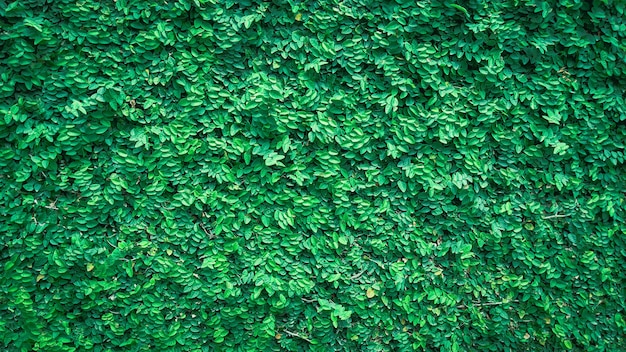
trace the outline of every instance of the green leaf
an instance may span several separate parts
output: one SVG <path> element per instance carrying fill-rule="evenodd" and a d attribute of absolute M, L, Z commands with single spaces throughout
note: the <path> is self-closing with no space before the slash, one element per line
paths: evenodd
<path fill-rule="evenodd" d="M 464 13 L 466 17 L 470 18 L 469 17 L 469 12 L 463 7 L 457 4 L 446 4 L 448 7 L 456 9 Z"/>

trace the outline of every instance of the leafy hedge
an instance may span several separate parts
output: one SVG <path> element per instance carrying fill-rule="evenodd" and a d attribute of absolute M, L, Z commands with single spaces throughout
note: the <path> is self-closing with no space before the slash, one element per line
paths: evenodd
<path fill-rule="evenodd" d="M 625 145 L 626 141 L 626 7 L 624 1 L 491 1 L 257 0 L 78 0 L 0 1 L 0 237 L 0 347 L 9 351 L 135 351 L 306 350 L 385 351 L 389 350 L 496 351 L 550 350 L 617 351 L 626 347 Z"/>

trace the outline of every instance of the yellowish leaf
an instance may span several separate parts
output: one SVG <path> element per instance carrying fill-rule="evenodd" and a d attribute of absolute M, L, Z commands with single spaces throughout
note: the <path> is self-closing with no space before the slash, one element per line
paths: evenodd
<path fill-rule="evenodd" d="M 302 17 L 302 15 L 303 14 L 299 13 L 295 16 L 295 20 L 297 21 L 301 21 Z"/>
<path fill-rule="evenodd" d="M 373 298 L 376 294 L 376 293 L 372 288 L 368 288 L 366 292 L 367 299 L 368 298 Z"/>
<path fill-rule="evenodd" d="M 168 255 L 172 255 L 173 253 L 173 251 L 171 249 L 167 249 L 166 252 Z"/>
<path fill-rule="evenodd" d="M 39 274 L 36 278 L 36 282 L 38 282 L 42 280 L 45 276 L 41 274 Z"/>
<path fill-rule="evenodd" d="M 88 263 L 86 267 L 88 272 L 92 271 L 94 268 L 95 267 L 94 264 L 90 263 Z"/>

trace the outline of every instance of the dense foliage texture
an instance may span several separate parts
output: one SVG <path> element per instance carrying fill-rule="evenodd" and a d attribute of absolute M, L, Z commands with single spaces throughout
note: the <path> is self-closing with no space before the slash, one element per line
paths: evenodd
<path fill-rule="evenodd" d="M 553 350 L 618 351 L 626 346 L 625 144 L 626 140 L 626 7 L 622 1 L 423 1 L 331 0 L 325 1 L 97 0 L 0 1 L 0 309 L 0 349 L 10 351 L 204 351 L 303 350 L 386 351 L 390 350 L 493 351 Z"/>

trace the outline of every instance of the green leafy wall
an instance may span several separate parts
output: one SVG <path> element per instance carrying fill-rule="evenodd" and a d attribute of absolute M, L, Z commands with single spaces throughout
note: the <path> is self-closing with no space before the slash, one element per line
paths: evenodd
<path fill-rule="evenodd" d="M 107 0 L 0 1 L 0 349 L 10 351 L 391 351 L 430 350 L 453 351 L 620 351 L 626 346 L 625 146 L 626 140 L 626 7 L 624 1 L 439 1 L 320 0 L 316 1 Z"/>

